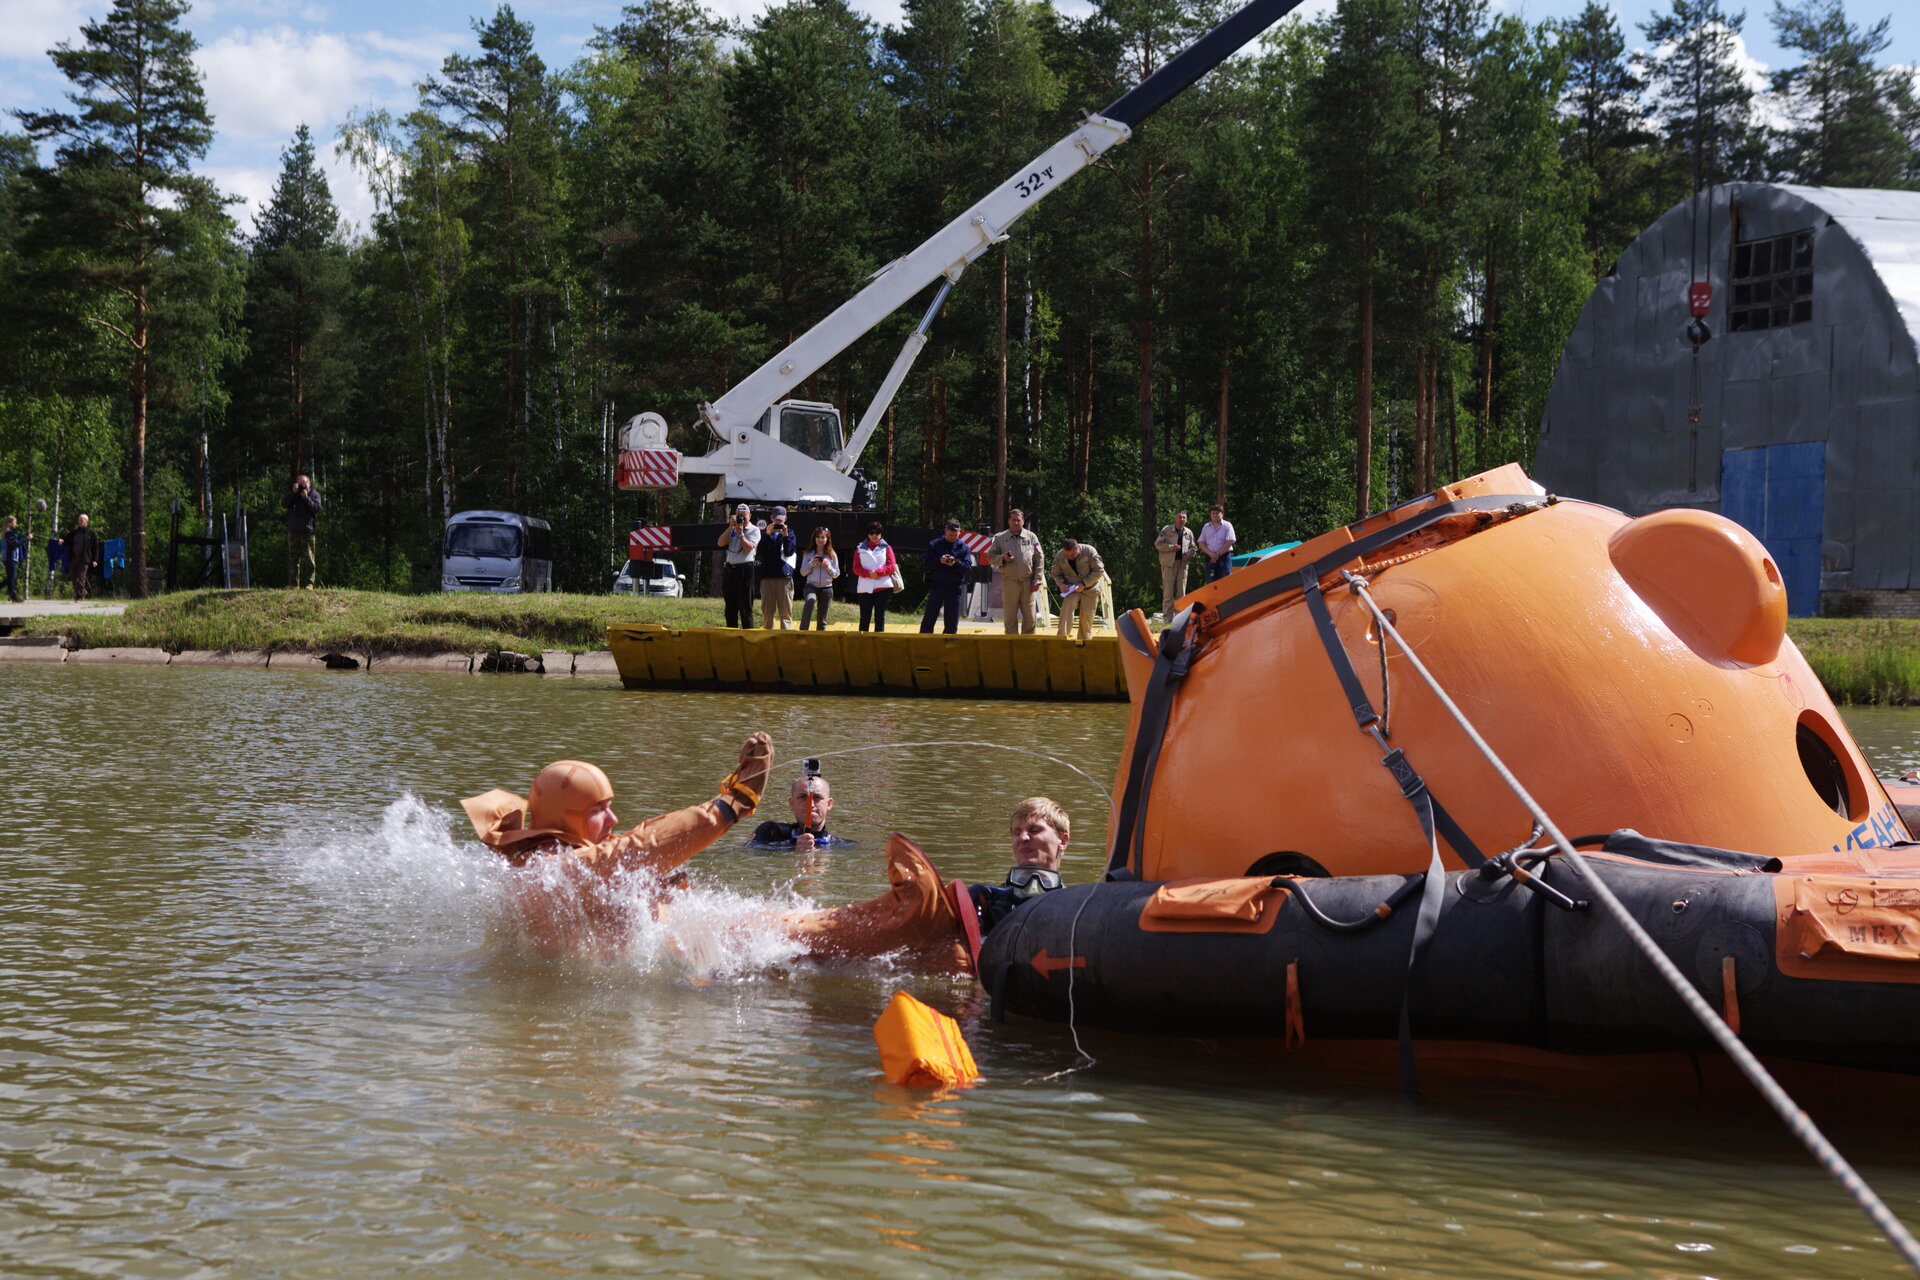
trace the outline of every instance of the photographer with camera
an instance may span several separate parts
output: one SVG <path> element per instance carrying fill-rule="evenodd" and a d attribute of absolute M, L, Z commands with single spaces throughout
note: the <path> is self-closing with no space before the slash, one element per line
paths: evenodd
<path fill-rule="evenodd" d="M 724 600 L 726 627 L 751 627 L 751 598 L 758 545 L 762 535 L 762 530 L 751 522 L 749 505 L 741 503 L 736 508 L 729 522 L 719 535 L 716 545 L 725 549 L 725 561 L 722 571 L 722 594 Z"/>
<path fill-rule="evenodd" d="M 315 550 L 317 515 L 321 507 L 321 498 L 313 489 L 308 475 L 298 475 L 285 501 L 289 567 L 289 588 L 313 590 L 317 575 L 317 560 Z"/>
<path fill-rule="evenodd" d="M 756 828 L 746 847 L 757 850 L 806 852 L 833 847 L 851 846 L 857 842 L 833 835 L 825 828 L 826 819 L 834 804 L 828 783 L 821 775 L 818 758 L 808 758 L 803 763 L 803 772 L 791 788 L 788 802 L 795 821 L 788 823 L 765 821 Z"/>
<path fill-rule="evenodd" d="M 782 506 L 775 506 L 759 541 L 756 564 L 761 606 L 761 626 L 766 629 L 774 629 L 774 615 L 778 613 L 780 629 L 792 629 L 793 579 L 797 557 L 797 540 L 787 523 L 787 510 Z"/>

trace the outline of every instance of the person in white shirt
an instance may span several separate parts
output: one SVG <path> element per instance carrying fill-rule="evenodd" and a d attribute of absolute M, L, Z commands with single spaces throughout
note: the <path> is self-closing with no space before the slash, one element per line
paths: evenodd
<path fill-rule="evenodd" d="M 1236 538 L 1234 526 L 1225 520 L 1222 505 L 1216 504 L 1209 509 L 1209 520 L 1199 530 L 1198 540 L 1205 562 L 1205 583 L 1211 583 L 1228 575 L 1231 570 L 1231 557 Z"/>
<path fill-rule="evenodd" d="M 727 627 L 752 627 L 752 602 L 756 557 L 762 530 L 751 521 L 750 507 L 744 503 L 737 506 L 731 520 L 719 535 L 716 545 L 727 549 L 722 575 L 722 585 Z"/>
<path fill-rule="evenodd" d="M 851 563 L 856 577 L 856 597 L 859 608 L 859 631 L 866 632 L 871 621 L 874 632 L 883 632 L 888 608 L 893 593 L 897 570 L 897 562 L 893 549 L 884 539 L 883 525 L 877 521 L 869 524 L 866 538 L 855 550 Z"/>

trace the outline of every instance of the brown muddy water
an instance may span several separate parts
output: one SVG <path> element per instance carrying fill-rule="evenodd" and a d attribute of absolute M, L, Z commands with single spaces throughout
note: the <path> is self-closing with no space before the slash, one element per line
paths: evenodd
<path fill-rule="evenodd" d="M 771 905 L 835 904 L 873 895 L 887 831 L 916 834 L 948 876 L 997 880 L 1006 863 L 1005 815 L 1020 796 L 1051 793 L 1079 819 L 1069 878 L 1097 875 L 1104 802 L 1069 769 L 1024 754 L 908 744 L 939 740 L 1005 741 L 1064 758 L 1108 783 L 1124 729 L 1124 707 L 627 693 L 600 682 L 157 669 L 0 669 L 9 816 L 0 843 L 0 1273 L 12 1276 L 686 1275 L 691 1276 L 1893 1276 L 1900 1261 L 1769 1117 L 1723 1099 L 1625 1103 L 1505 1090 L 1405 1101 L 1380 1083 L 1304 1074 L 1193 1043 L 1086 1036 L 1095 1064 L 1080 1070 L 1063 1029 L 983 1020 L 970 986 L 872 967 L 828 970 L 790 962 L 778 940 L 738 928 Z M 554 964 L 526 955 L 490 925 L 500 872 L 458 822 L 457 799 L 497 785 L 519 788 L 550 758 L 591 757 L 614 777 L 623 821 L 709 797 L 746 732 L 772 731 L 786 779 L 803 754 L 881 746 L 824 760 L 838 798 L 835 828 L 861 845 L 812 859 L 747 852 L 736 835 L 699 857 L 685 911 L 618 962 Z M 961 1017 L 986 1079 L 951 1096 L 886 1086 L 870 1029 L 891 992 L 903 988 Z M 1833 1135 L 1908 1222 L 1920 1221 L 1920 1126 L 1840 1106 Z M 1870 711 L 1848 716 L 1883 773 L 1920 765 L 1920 711 Z"/>

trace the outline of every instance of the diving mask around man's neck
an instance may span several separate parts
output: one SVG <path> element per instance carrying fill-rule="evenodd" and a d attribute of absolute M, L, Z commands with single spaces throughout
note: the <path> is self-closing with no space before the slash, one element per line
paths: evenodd
<path fill-rule="evenodd" d="M 1026 899 L 1063 887 L 1063 879 L 1058 870 L 1020 865 L 1010 868 L 1004 882 L 1005 886 L 1013 890 L 1016 897 Z"/>

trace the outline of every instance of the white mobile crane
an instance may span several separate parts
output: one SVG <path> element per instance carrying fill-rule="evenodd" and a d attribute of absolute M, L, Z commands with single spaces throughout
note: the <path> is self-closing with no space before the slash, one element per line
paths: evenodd
<path fill-rule="evenodd" d="M 683 457 L 667 445 L 667 425 L 659 413 L 639 413 L 622 428 L 618 487 L 644 490 L 671 487 L 682 476 L 713 479 L 703 495 L 708 502 L 777 503 L 827 509 L 868 509 L 876 506 L 877 486 L 857 468 L 860 455 L 928 339 L 928 329 L 966 267 L 1006 238 L 1011 224 L 1053 190 L 1127 138 L 1140 122 L 1294 8 L 1301 0 L 1252 0 L 1099 114 L 1086 114 L 1080 126 L 908 254 L 882 266 L 859 292 L 711 404 L 703 402 L 698 412 L 719 444 L 703 457 Z M 936 280 L 940 285 L 849 439 L 844 439 L 840 411 L 831 404 L 783 398 L 835 357 Z"/>

